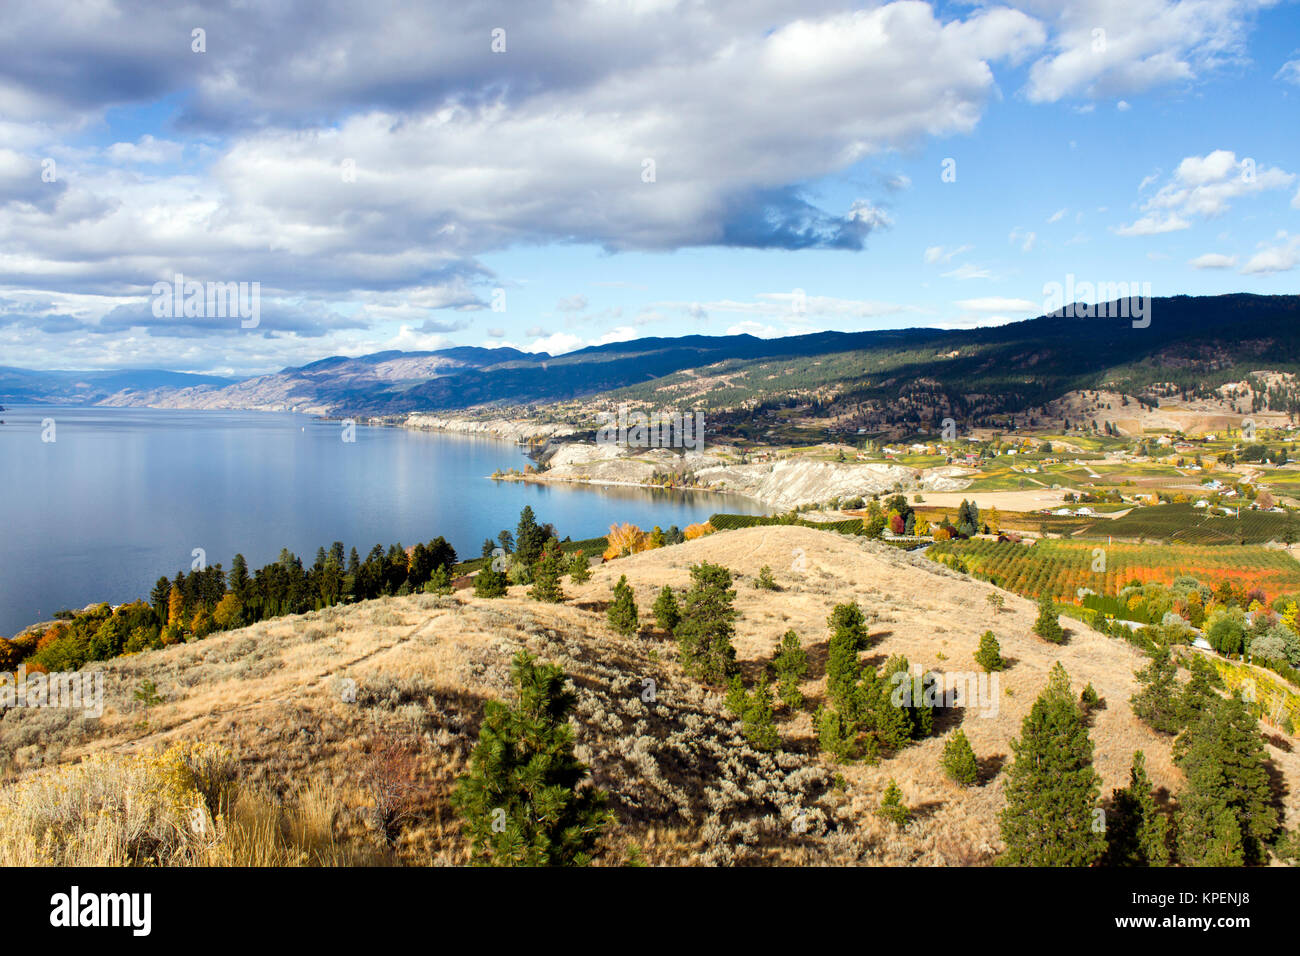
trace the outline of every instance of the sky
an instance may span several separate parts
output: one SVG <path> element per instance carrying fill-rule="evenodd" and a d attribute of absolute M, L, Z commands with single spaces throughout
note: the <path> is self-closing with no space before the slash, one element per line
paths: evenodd
<path fill-rule="evenodd" d="M 1044 313 L 1051 282 L 1136 283 L 1153 295 L 1300 292 L 1300 6 L 1292 0 L 1013 0 L 1004 3 L 838 2 L 831 0 L 537 0 L 524 4 L 309 0 L 264 4 L 6 0 L 0 37 L 0 365 L 52 369 L 161 368 L 246 377 L 333 356 L 469 345 L 558 353 L 643 336 L 751 334 L 765 336 L 917 326 L 957 328 L 1008 322 Z M 245 311 L 233 316 L 197 296 L 193 314 L 171 309 L 177 274 L 188 284 L 245 283 Z"/>

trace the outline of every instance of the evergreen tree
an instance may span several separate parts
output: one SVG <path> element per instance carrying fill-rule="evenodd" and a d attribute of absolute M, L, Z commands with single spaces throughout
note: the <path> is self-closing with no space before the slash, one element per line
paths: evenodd
<path fill-rule="evenodd" d="M 855 603 L 837 605 L 828 619 L 832 634 L 829 640 L 826 672 L 828 696 L 837 704 L 844 705 L 853 694 L 862 676 L 862 670 L 859 654 L 868 645 L 868 635 L 863 610 Z"/>
<path fill-rule="evenodd" d="M 571 557 L 568 569 L 571 581 L 576 584 L 584 583 L 591 578 L 587 555 L 584 550 L 579 550 Z"/>
<path fill-rule="evenodd" d="M 1064 643 L 1064 633 L 1059 622 L 1058 610 L 1050 595 L 1045 592 L 1039 599 L 1039 614 L 1033 628 L 1034 633 L 1044 640 L 1057 644 Z"/>
<path fill-rule="evenodd" d="M 1134 674 L 1141 686 L 1131 699 L 1132 710 L 1137 717 L 1157 732 L 1171 735 L 1176 734 L 1184 726 L 1185 714 L 1176 676 L 1178 666 L 1173 662 L 1168 646 L 1162 645 L 1157 647 L 1148 665 Z"/>
<path fill-rule="evenodd" d="M 679 643 L 679 657 L 684 670 L 706 683 L 721 684 L 736 670 L 735 651 L 731 641 L 734 629 L 736 591 L 732 588 L 732 576 L 729 570 L 720 566 L 704 562 L 690 568 L 692 584 L 683 598 L 681 620 L 674 631 Z"/>
<path fill-rule="evenodd" d="M 762 751 L 776 750 L 780 744 L 780 739 L 774 723 L 771 691 L 768 677 L 765 673 L 758 681 L 743 717 L 744 736 L 754 749 Z"/>
<path fill-rule="evenodd" d="M 802 706 L 803 698 L 800 685 L 807 673 L 808 668 L 807 655 L 796 632 L 792 628 L 785 633 L 774 659 L 774 665 L 777 676 L 779 696 L 784 705 L 794 710 Z"/>
<path fill-rule="evenodd" d="M 664 585 L 654 603 L 652 609 L 657 625 L 661 630 L 670 635 L 674 632 L 680 620 L 680 612 L 672 587 Z"/>
<path fill-rule="evenodd" d="M 963 786 L 970 786 L 978 782 L 978 763 L 972 748 L 964 732 L 959 729 L 946 741 L 943 751 L 942 760 L 943 769 L 950 779 Z"/>
<path fill-rule="evenodd" d="M 988 630 L 982 635 L 977 652 L 974 656 L 975 660 L 987 673 L 1004 670 L 1005 662 L 1000 654 L 1000 645 L 992 631 Z"/>
<path fill-rule="evenodd" d="M 638 614 L 633 591 L 627 583 L 626 575 L 622 575 L 613 588 L 613 600 L 607 611 L 608 624 L 620 635 L 629 637 L 636 633 L 638 626 Z"/>
<path fill-rule="evenodd" d="M 508 581 L 506 572 L 494 570 L 489 563 L 483 567 L 474 577 L 474 593 L 475 597 L 493 598 L 506 596 Z"/>
<path fill-rule="evenodd" d="M 453 590 L 449 573 L 445 565 L 438 565 L 433 569 L 428 580 L 424 586 L 425 592 L 433 594 L 450 594 Z"/>
<path fill-rule="evenodd" d="M 1104 836 L 1094 830 L 1094 813 L 1099 799 L 1099 778 L 1093 767 L 1093 745 L 1067 681 L 1063 691 L 1056 666 L 1046 689 L 1039 696 L 1022 723 L 1021 737 L 1011 743 L 1015 759 L 1007 775 L 1006 790 L 1007 804 L 1000 817 L 1001 834 L 1006 847 L 1001 862 L 1012 865 L 1043 866 L 1087 866 L 1095 863 L 1105 850 Z"/>
<path fill-rule="evenodd" d="M 511 674 L 520 700 L 514 707 L 495 700 L 487 703 L 478 741 L 471 755 L 471 771 L 459 781 L 451 800 L 466 824 L 479 863 L 501 866 L 587 865 L 604 828 L 613 820 L 606 807 L 606 794 L 592 786 L 583 786 L 589 770 L 574 754 L 573 733 L 568 721 L 576 703 L 576 695 L 566 687 L 564 671 L 553 665 L 539 665 L 524 651 L 515 656 Z"/>
<path fill-rule="evenodd" d="M 1189 865 L 1239 865 L 1221 861 L 1239 858 L 1246 864 L 1260 864 L 1267 859 L 1266 847 L 1277 828 L 1278 822 L 1265 751 L 1256 720 L 1240 697 L 1211 700 L 1194 725 L 1189 726 L 1175 743 L 1174 760 L 1186 777 L 1186 787 L 1179 797 L 1178 846 L 1180 862 Z"/>
<path fill-rule="evenodd" d="M 528 593 L 533 599 L 548 603 L 559 603 L 565 600 L 560 578 L 563 572 L 563 557 L 558 540 L 552 537 L 548 541 L 534 567 L 533 576 L 533 584 Z"/>
<path fill-rule="evenodd" d="M 531 566 L 538 558 L 549 534 L 537 523 L 532 507 L 526 505 L 521 511 L 514 539 L 515 553 L 526 566 Z"/>
<path fill-rule="evenodd" d="M 1106 817 L 1107 851 L 1105 861 L 1108 866 L 1165 866 L 1169 864 L 1168 821 L 1156 806 L 1151 783 L 1146 773 L 1144 753 L 1140 750 L 1134 753 L 1128 787 L 1113 789 L 1110 809 Z"/>
<path fill-rule="evenodd" d="M 780 589 L 774 579 L 770 566 L 765 565 L 760 568 L 756 583 L 756 587 L 763 590 L 776 591 Z"/>
<path fill-rule="evenodd" d="M 728 691 L 724 700 L 724 708 L 737 718 L 743 718 L 750 705 L 750 698 L 745 688 L 743 678 L 738 672 L 731 676 L 728 685 Z"/>
<path fill-rule="evenodd" d="M 492 557 L 497 545 L 491 538 L 485 538 L 481 548 L 481 557 L 485 560 L 490 560 Z"/>
<path fill-rule="evenodd" d="M 904 827 L 910 821 L 911 811 L 902 800 L 902 793 L 895 780 L 890 779 L 880 806 L 876 811 L 878 815 L 900 827 Z"/>

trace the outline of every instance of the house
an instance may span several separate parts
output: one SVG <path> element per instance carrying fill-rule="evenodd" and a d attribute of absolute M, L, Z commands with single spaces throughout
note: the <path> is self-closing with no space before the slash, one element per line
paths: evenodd
<path fill-rule="evenodd" d="M 1092 508 L 1086 507 L 1082 507 L 1077 509 L 1074 513 L 1077 516 L 1092 516 L 1095 514 Z"/>
<path fill-rule="evenodd" d="M 1200 499 L 1195 503 L 1194 507 L 1199 508 L 1206 508 L 1209 506 L 1209 502 L 1205 499 Z"/>

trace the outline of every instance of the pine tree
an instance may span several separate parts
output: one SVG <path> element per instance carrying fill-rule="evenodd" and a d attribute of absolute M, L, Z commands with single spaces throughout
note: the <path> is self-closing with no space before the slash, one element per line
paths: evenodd
<path fill-rule="evenodd" d="M 910 820 L 911 812 L 903 801 L 901 790 L 894 779 L 890 779 L 880 806 L 875 813 L 881 817 L 900 827 L 905 827 Z"/>
<path fill-rule="evenodd" d="M 803 649 L 797 633 L 791 628 L 785 633 L 774 660 L 774 665 L 777 675 L 779 697 L 784 704 L 793 710 L 799 708 L 803 702 L 803 696 L 799 686 L 808 672 L 807 653 Z"/>
<path fill-rule="evenodd" d="M 524 651 L 515 656 L 511 673 L 520 700 L 514 707 L 498 701 L 487 702 L 478 742 L 471 755 L 471 771 L 459 781 L 451 799 L 472 837 L 477 863 L 504 866 L 587 865 L 604 828 L 613 821 L 603 792 L 592 786 L 582 786 L 590 772 L 574 755 L 573 731 L 568 721 L 576 703 L 576 695 L 566 687 L 564 671 L 553 665 L 539 665 Z"/>
<path fill-rule="evenodd" d="M 828 619 L 832 632 L 828 645 L 828 655 L 826 667 L 827 691 L 832 701 L 842 705 L 851 697 L 862 676 L 862 668 L 859 655 L 869 642 L 863 610 L 855 603 L 837 605 Z"/>
<path fill-rule="evenodd" d="M 978 649 L 974 657 L 975 661 L 988 673 L 1004 670 L 1005 662 L 1000 654 L 1000 645 L 992 631 L 988 630 L 981 637 Z"/>
<path fill-rule="evenodd" d="M 1162 645 L 1157 647 L 1148 665 L 1134 674 L 1141 686 L 1131 699 L 1132 710 L 1137 717 L 1157 732 L 1171 735 L 1177 733 L 1184 726 L 1185 714 L 1176 676 L 1178 666 L 1173 662 L 1168 646 Z"/>
<path fill-rule="evenodd" d="M 629 637 L 636 633 L 638 626 L 638 615 L 633 591 L 627 583 L 626 575 L 622 575 L 613 590 L 613 600 L 607 611 L 608 623 L 621 636 Z"/>
<path fill-rule="evenodd" d="M 1105 861 L 1108 866 L 1144 866 L 1161 867 L 1169 864 L 1168 821 L 1156 806 L 1151 783 L 1146 773 L 1144 752 L 1135 751 L 1130 772 L 1130 781 L 1127 787 L 1113 790 L 1110 808 L 1106 816 L 1106 830 L 1107 850 Z"/>
<path fill-rule="evenodd" d="M 768 678 L 765 673 L 758 681 L 743 717 L 743 732 L 746 739 L 755 750 L 768 751 L 778 749 L 781 740 L 774 724 L 771 692 Z"/>
<path fill-rule="evenodd" d="M 437 565 L 432 571 L 429 578 L 424 587 L 425 593 L 438 594 L 450 594 L 453 590 L 448 569 L 443 565 Z"/>
<path fill-rule="evenodd" d="M 1044 640 L 1058 645 L 1064 642 L 1064 633 L 1059 622 L 1058 610 L 1054 602 L 1049 594 L 1045 593 L 1039 599 L 1039 615 L 1033 627 L 1034 633 Z"/>
<path fill-rule="evenodd" d="M 654 603 L 652 609 L 657 625 L 661 630 L 670 635 L 674 632 L 680 620 L 680 613 L 674 593 L 670 586 L 664 585 Z"/>
<path fill-rule="evenodd" d="M 962 786 L 970 786 L 978 782 L 978 764 L 972 748 L 964 732 L 959 729 L 945 742 L 942 759 L 943 769 L 950 779 Z"/>
<path fill-rule="evenodd" d="M 722 684 L 736 669 L 735 650 L 731 643 L 734 627 L 736 591 L 732 588 L 732 574 L 724 567 L 704 562 L 690 568 L 692 585 L 683 598 L 680 621 L 675 630 L 679 645 L 679 657 L 684 669 L 698 679 L 711 684 Z"/>
<path fill-rule="evenodd" d="M 1094 830 L 1094 813 L 1099 799 L 1099 777 L 1093 767 L 1093 745 L 1066 678 L 1064 690 L 1060 685 L 1064 670 L 1057 664 L 1046 688 L 1037 699 L 1022 724 L 1021 737 L 1010 744 L 1016 758 L 1007 774 L 1006 790 L 1007 804 L 1000 817 L 1001 834 L 1006 847 L 1001 863 L 1026 866 L 1089 866 L 1105 851 L 1104 835 Z"/>
<path fill-rule="evenodd" d="M 578 550 L 571 558 L 568 568 L 571 581 L 576 584 L 585 583 L 591 576 L 588 560 L 584 550 Z"/>
<path fill-rule="evenodd" d="M 1179 797 L 1178 846 L 1180 862 L 1189 865 L 1239 865 L 1234 863 L 1214 862 L 1239 857 L 1246 864 L 1258 864 L 1267 860 L 1266 846 L 1279 825 L 1264 747 L 1256 720 L 1239 697 L 1211 700 L 1195 724 L 1189 726 L 1174 744 L 1174 761 L 1185 774 L 1187 785 Z"/>
<path fill-rule="evenodd" d="M 515 548 L 514 552 L 525 566 L 531 566 L 539 557 L 549 535 L 537 522 L 532 507 L 526 505 L 521 511 L 514 539 Z"/>
<path fill-rule="evenodd" d="M 489 563 L 483 567 L 474 577 L 474 595 L 478 597 L 491 598 L 506 596 L 508 581 L 506 572 L 494 570 Z"/>
<path fill-rule="evenodd" d="M 565 598 L 560 579 L 564 569 L 563 557 L 558 540 L 553 537 L 548 540 L 534 567 L 533 574 L 533 584 L 528 593 L 533 599 L 547 603 L 561 603 Z"/>
<path fill-rule="evenodd" d="M 731 676 L 728 685 L 728 691 L 724 700 L 724 708 L 737 718 L 743 718 L 750 705 L 749 696 L 745 688 L 743 678 L 738 672 Z"/>
<path fill-rule="evenodd" d="M 760 568 L 756 583 L 756 587 L 763 590 L 776 591 L 780 589 L 774 579 L 770 566 L 765 565 Z"/>

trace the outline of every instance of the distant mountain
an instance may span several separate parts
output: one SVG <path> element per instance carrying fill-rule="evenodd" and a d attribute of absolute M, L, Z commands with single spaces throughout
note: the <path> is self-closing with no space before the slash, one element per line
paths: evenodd
<path fill-rule="evenodd" d="M 591 347 L 558 356 L 500 348 L 459 347 L 427 352 L 387 351 L 357 358 L 333 357 L 237 382 L 164 372 L 42 373 L 0 368 L 0 400 L 65 400 L 74 392 L 100 404 L 289 410 L 318 414 L 396 415 L 412 411 L 451 411 L 473 407 L 545 404 L 596 395 L 735 411 L 738 417 L 777 407 L 806 406 L 816 416 L 874 422 L 927 420 L 939 413 L 972 423 L 1042 405 L 1072 390 L 1106 388 L 1136 395 L 1174 389 L 1195 393 L 1264 369 L 1300 372 L 1300 296 L 1235 295 L 1150 299 L 1148 325 L 1122 316 L 1111 302 L 1109 315 L 1046 316 L 996 327 L 964 330 L 914 329 L 851 333 L 829 332 L 764 340 L 749 335 L 654 337 Z"/>
<path fill-rule="evenodd" d="M 482 405 L 515 405 L 553 402 L 608 391 L 721 361 L 810 356 L 857 348 L 905 347 L 943 334 L 936 330 L 915 329 L 900 331 L 815 334 L 768 341 L 747 335 L 714 337 L 648 338 L 587 348 L 558 356 L 500 348 L 459 347 L 430 352 L 382 352 L 357 358 L 333 357 L 222 387 L 206 386 L 125 391 L 106 400 L 104 404 L 207 408 L 289 409 L 314 414 L 398 414 L 411 411 L 447 411 Z"/>
<path fill-rule="evenodd" d="M 180 389 L 190 387 L 220 388 L 236 383 L 236 379 L 155 369 L 92 371 L 36 371 L 0 366 L 0 402 L 51 404 L 95 404 L 124 390 L 145 391 Z"/>

